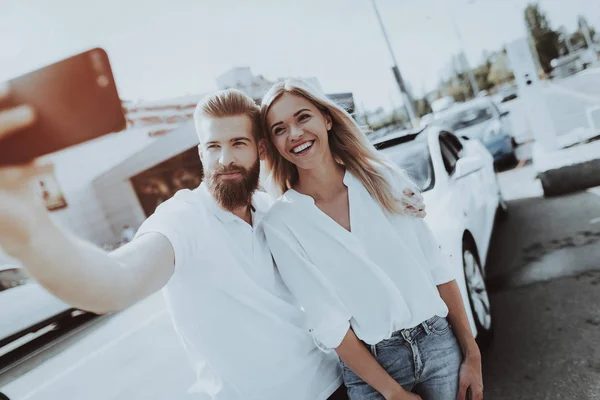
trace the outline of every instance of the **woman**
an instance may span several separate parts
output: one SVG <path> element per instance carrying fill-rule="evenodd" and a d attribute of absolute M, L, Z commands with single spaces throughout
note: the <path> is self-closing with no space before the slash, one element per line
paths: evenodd
<path fill-rule="evenodd" d="M 336 350 L 342 362 L 345 383 L 351 399 L 465 399 L 468 390 L 476 400 L 482 398 L 481 356 L 472 334 L 459 290 L 446 259 L 442 256 L 433 236 L 422 219 L 403 215 L 395 188 L 408 187 L 409 180 L 370 145 L 365 135 L 347 113 L 321 93 L 300 80 L 277 83 L 262 100 L 261 117 L 265 139 L 265 162 L 270 174 L 270 184 L 284 194 L 264 219 L 263 227 L 282 277 L 305 309 L 315 341 L 323 351 Z"/>

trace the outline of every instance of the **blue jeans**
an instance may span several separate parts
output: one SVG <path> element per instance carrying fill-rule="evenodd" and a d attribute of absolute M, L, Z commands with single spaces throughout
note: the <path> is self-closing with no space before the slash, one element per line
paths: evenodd
<path fill-rule="evenodd" d="M 458 391 L 460 365 L 462 361 L 462 352 L 455 336 L 446 318 L 436 316 L 413 328 L 401 330 L 393 333 L 391 338 L 382 341 L 374 345 L 366 345 L 380 364 L 404 389 L 418 394 L 425 400 L 442 400 L 455 399 Z M 342 361 L 343 376 L 350 400 L 383 400 L 383 396 L 360 378 Z"/>

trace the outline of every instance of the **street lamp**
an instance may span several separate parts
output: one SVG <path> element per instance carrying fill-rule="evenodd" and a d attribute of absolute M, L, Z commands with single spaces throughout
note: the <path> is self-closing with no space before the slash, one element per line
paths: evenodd
<path fill-rule="evenodd" d="M 467 73 L 467 78 L 472 89 L 474 97 L 479 93 L 479 88 L 474 74 L 470 66 L 465 52 L 465 48 L 461 32 L 456 21 L 455 14 L 453 10 L 446 10 L 448 11 L 447 15 L 451 22 L 458 42 L 460 51 L 459 56 L 460 63 L 463 71 Z M 465 4 L 469 5 L 474 3 L 478 0 L 470 0 Z M 428 20 L 432 18 L 430 14 L 427 18 Z"/>
<path fill-rule="evenodd" d="M 453 15 L 452 11 L 450 17 L 459 43 L 461 55 L 461 63 L 464 64 L 463 67 L 466 71 L 473 91 L 473 95 L 476 96 L 479 92 L 479 88 L 473 72 L 470 66 L 464 49 L 465 49 L 461 33 L 456 21 L 454 14 Z M 475 0 L 473 0 L 468 4 L 470 4 Z"/>
<path fill-rule="evenodd" d="M 394 66 L 392 67 L 392 71 L 399 88 L 403 101 L 412 124 L 414 128 L 418 128 L 419 124 L 418 123 L 416 114 L 414 108 L 414 104 L 412 99 L 406 88 L 396 61 L 396 59 L 389 40 L 387 33 L 376 4 L 375 0 L 371 0 L 374 9 L 380 25 L 383 35 L 385 39 L 391 56 L 393 61 Z"/>
<path fill-rule="evenodd" d="M 452 9 L 449 13 L 450 18 L 459 44 L 461 56 L 461 60 L 463 64 L 463 68 L 466 69 L 467 75 L 471 86 L 473 91 L 473 95 L 476 96 L 479 92 L 479 88 L 473 72 L 470 66 L 465 52 L 465 48 L 461 32 L 456 21 L 456 15 Z M 476 0 L 469 0 L 467 3 L 468 5 L 473 4 Z"/>

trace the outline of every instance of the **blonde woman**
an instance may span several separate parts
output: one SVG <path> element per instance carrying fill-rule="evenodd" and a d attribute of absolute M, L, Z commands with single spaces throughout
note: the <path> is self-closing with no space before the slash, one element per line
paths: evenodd
<path fill-rule="evenodd" d="M 304 307 L 315 343 L 325 352 L 335 349 L 341 360 L 345 384 L 351 399 L 465 399 L 468 391 L 476 399 L 481 399 L 483 390 L 480 352 L 472 334 L 459 290 L 446 259 L 442 255 L 430 230 L 422 219 L 404 215 L 396 188 L 411 187 L 408 179 L 374 149 L 352 117 L 324 95 L 304 82 L 290 80 L 276 84 L 262 100 L 261 117 L 265 142 L 263 153 L 271 185 L 283 194 L 264 220 L 262 226 L 283 279 Z"/>

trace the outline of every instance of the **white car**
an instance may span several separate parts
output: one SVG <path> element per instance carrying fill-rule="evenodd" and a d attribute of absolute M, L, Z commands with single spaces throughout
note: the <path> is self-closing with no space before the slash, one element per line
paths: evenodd
<path fill-rule="evenodd" d="M 479 140 L 462 139 L 438 126 L 431 126 L 410 135 L 384 137 L 373 142 L 376 147 L 407 172 L 423 191 L 427 213 L 426 219 L 443 250 L 447 254 L 454 269 L 474 334 L 482 346 L 488 345 L 493 335 L 493 324 L 490 302 L 485 282 L 485 262 L 494 225 L 498 215 L 506 215 L 507 207 L 502 197 L 494 169 L 494 161 L 491 154 Z"/>
<path fill-rule="evenodd" d="M 20 266 L 13 263 L 2 263 L 0 267 L 0 320 L 0 355 L 3 347 L 27 335 L 64 318 L 70 318 L 74 310 L 68 305 L 59 300 L 50 294 L 37 283 L 28 278 Z"/>

